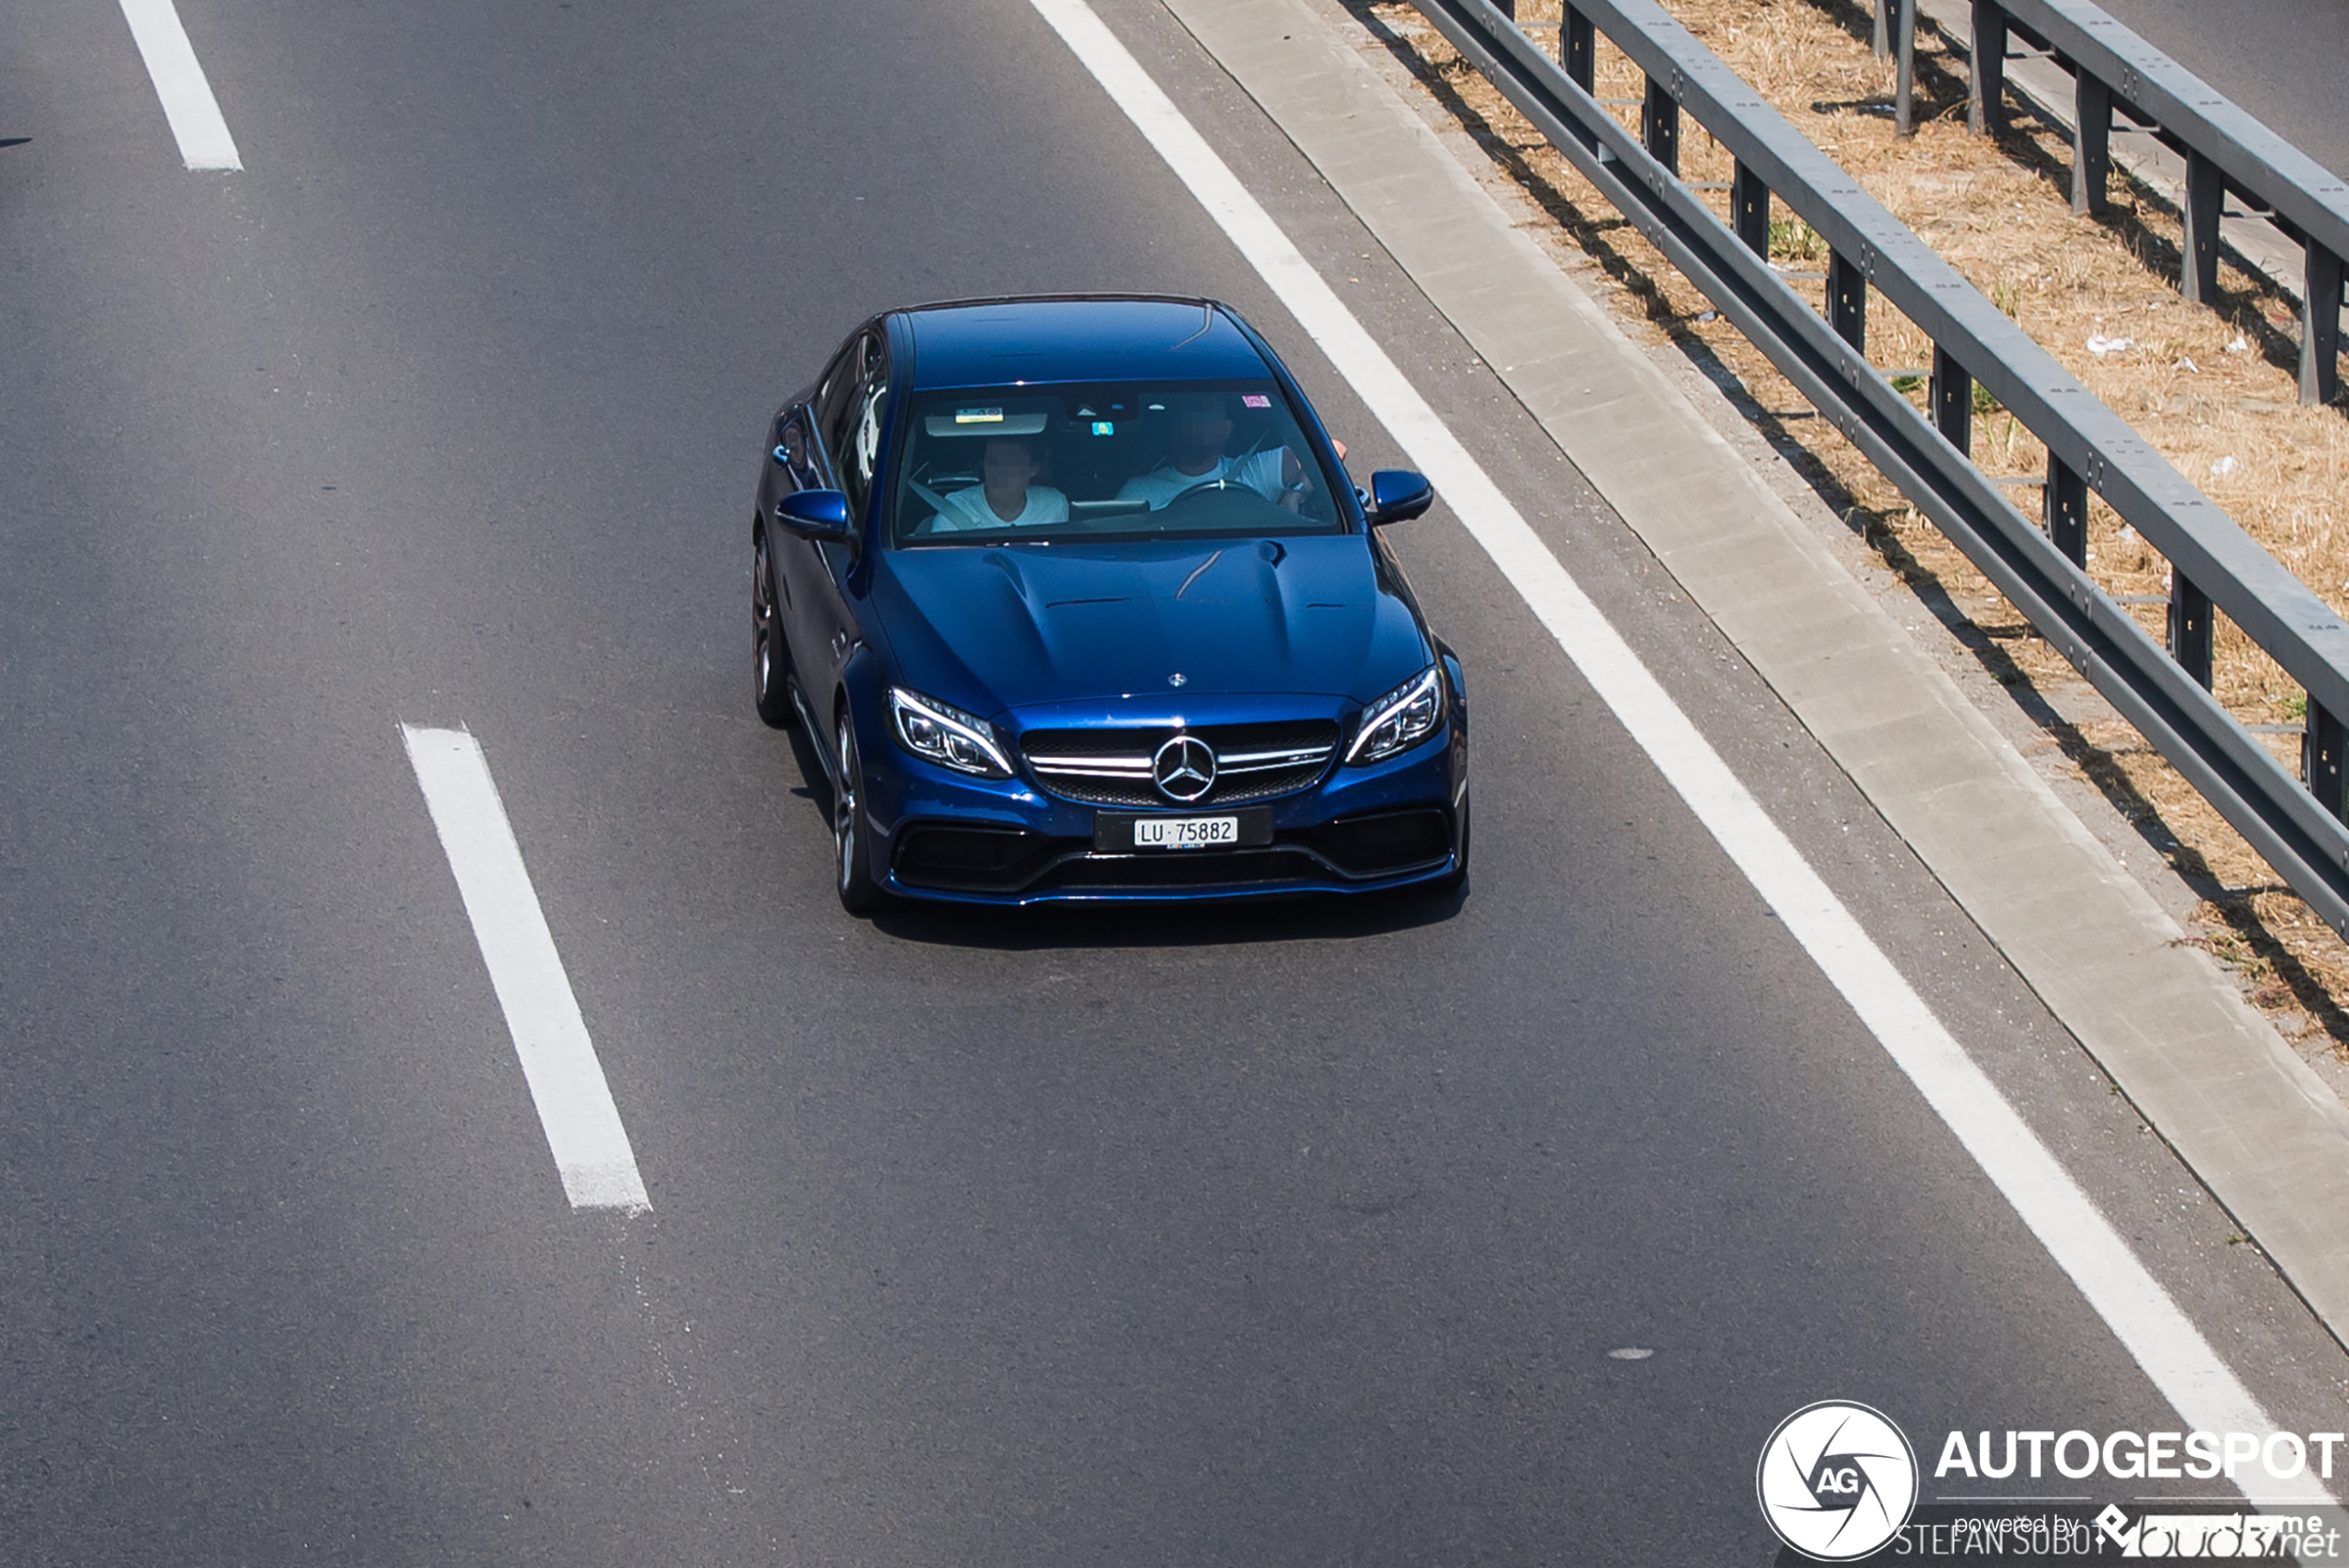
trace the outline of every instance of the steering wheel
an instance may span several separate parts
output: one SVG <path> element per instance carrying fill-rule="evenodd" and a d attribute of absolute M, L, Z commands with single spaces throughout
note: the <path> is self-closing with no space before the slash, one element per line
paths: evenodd
<path fill-rule="evenodd" d="M 1170 507 L 1190 496 L 1206 491 L 1246 487 L 1226 476 L 1218 476 L 1203 480 L 1187 486 L 1168 498 L 1163 507 Z"/>

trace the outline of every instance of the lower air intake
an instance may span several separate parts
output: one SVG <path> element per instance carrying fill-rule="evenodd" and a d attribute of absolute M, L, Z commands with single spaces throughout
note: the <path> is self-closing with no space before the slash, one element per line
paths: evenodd
<path fill-rule="evenodd" d="M 1362 877 L 1391 874 L 1443 860 L 1452 850 L 1452 828 L 1446 814 L 1439 808 L 1428 807 L 1340 819 L 1311 833 L 1313 845 L 1348 875 Z"/>
<path fill-rule="evenodd" d="M 1015 891 L 1032 876 L 1039 863 L 1050 852 L 1052 841 L 1043 835 L 1018 829 L 916 825 L 899 833 L 892 864 L 898 878 L 910 886 L 961 891 Z"/>

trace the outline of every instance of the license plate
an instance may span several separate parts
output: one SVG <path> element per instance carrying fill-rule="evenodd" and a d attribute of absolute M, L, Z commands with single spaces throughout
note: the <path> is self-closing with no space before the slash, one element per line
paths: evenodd
<path fill-rule="evenodd" d="M 1135 849 L 1193 849 L 1236 845 L 1239 840 L 1239 818 L 1235 815 L 1170 818 L 1149 817 L 1136 820 L 1133 826 L 1133 840 Z"/>
<path fill-rule="evenodd" d="M 1269 807 L 1250 806 L 1217 815 L 1192 816 L 1151 814 L 1096 813 L 1094 851 L 1105 853 L 1261 847 L 1273 842 L 1272 815 Z"/>

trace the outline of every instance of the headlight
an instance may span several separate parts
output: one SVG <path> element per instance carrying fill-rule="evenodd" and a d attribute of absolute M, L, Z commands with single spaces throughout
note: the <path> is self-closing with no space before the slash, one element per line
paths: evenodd
<path fill-rule="evenodd" d="M 1444 717 L 1444 704 L 1440 667 L 1433 667 L 1384 696 L 1365 710 L 1359 729 L 1347 754 L 1346 762 L 1352 766 L 1377 762 L 1401 753 L 1431 735 Z"/>
<path fill-rule="evenodd" d="M 902 688 L 891 687 L 889 693 L 893 732 L 901 745 L 916 755 L 948 768 L 978 777 L 995 778 L 1010 777 L 1013 772 L 989 722 L 935 699 Z"/>

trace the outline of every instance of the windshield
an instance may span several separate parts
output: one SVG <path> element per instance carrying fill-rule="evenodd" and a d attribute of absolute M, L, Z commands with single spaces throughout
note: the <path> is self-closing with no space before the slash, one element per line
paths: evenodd
<path fill-rule="evenodd" d="M 1278 385 L 1266 380 L 1039 388 L 1021 386 L 929 394 L 916 398 L 893 498 L 894 540 L 903 546 L 964 545 L 1018 540 L 1247 536 L 1343 532 L 1346 526 L 1334 486 L 1347 482 L 1322 466 Z"/>

